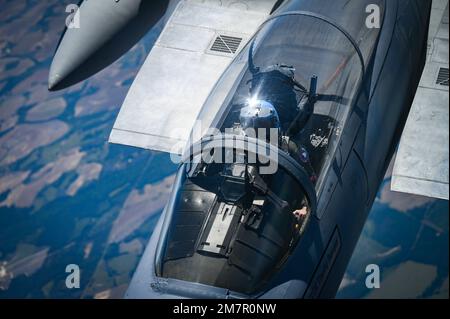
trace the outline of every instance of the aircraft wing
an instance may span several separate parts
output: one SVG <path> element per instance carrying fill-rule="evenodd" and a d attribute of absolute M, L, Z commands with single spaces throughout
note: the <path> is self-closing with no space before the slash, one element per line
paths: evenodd
<path fill-rule="evenodd" d="M 395 161 L 391 183 L 391 190 L 444 199 L 449 199 L 449 105 L 449 23 L 448 0 L 433 1 L 429 40 L 429 49 L 427 61 L 401 140 Z"/>
<path fill-rule="evenodd" d="M 117 118 L 110 136 L 109 142 L 154 150 L 182 154 L 182 147 L 173 150 L 174 145 L 185 145 L 192 127 L 203 104 L 214 85 L 238 51 L 244 46 L 260 25 L 267 17 L 277 2 L 276 0 L 247 0 L 243 1 L 225 0 L 220 1 L 204 0 L 184 0 L 179 2 L 133 83 Z"/>

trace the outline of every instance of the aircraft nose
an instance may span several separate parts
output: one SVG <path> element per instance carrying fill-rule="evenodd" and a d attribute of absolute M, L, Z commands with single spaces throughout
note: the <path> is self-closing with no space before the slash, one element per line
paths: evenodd
<path fill-rule="evenodd" d="M 52 75 L 49 75 L 48 84 L 48 88 L 51 92 L 55 88 L 59 81 L 59 76 L 56 74 Z"/>
<path fill-rule="evenodd" d="M 139 41 L 160 19 L 164 14 L 168 4 L 168 0 L 148 1 L 139 0 L 119 1 L 99 0 L 95 1 L 83 1 L 79 8 L 79 27 L 67 28 L 60 42 L 51 65 L 48 82 L 48 90 L 56 90 L 65 88 L 84 80 L 111 64 L 123 55 Z"/>
<path fill-rule="evenodd" d="M 67 28 L 63 36 L 57 49 L 51 65 L 48 82 L 48 86 L 50 90 L 55 90 L 72 85 L 87 77 L 84 73 L 91 69 L 95 68 L 85 65 L 113 35 L 121 30 L 136 14 L 139 4 L 139 0 L 134 0 L 132 5 L 119 4 L 106 1 L 86 1 L 82 2 L 78 10 L 80 25 L 79 27 Z"/>
<path fill-rule="evenodd" d="M 72 39 L 71 35 L 66 35 L 63 39 L 60 46 L 58 48 L 52 62 L 49 73 L 48 84 L 48 88 L 50 91 L 60 89 L 75 83 L 79 80 L 71 80 L 71 77 L 81 72 L 82 65 L 85 61 L 85 57 L 91 55 L 94 49 L 93 46 L 77 45 L 78 41 L 71 41 Z M 65 83 L 70 82 L 72 83 Z"/>
<path fill-rule="evenodd" d="M 48 80 L 48 88 L 50 91 L 64 88 L 77 82 L 81 79 L 76 79 L 77 75 L 82 73 L 85 68 L 89 67 L 84 65 L 83 65 L 88 57 L 94 53 L 96 49 L 94 45 L 84 45 L 80 44 L 80 39 L 75 38 L 78 36 L 67 31 L 62 40 L 60 45 L 57 50 L 54 57 L 50 68 Z"/>
<path fill-rule="evenodd" d="M 68 74 L 62 75 L 60 74 L 69 73 L 67 72 L 61 72 L 63 69 L 59 67 L 55 67 L 54 64 L 53 62 L 51 66 L 48 81 L 48 89 L 51 91 L 55 90 L 62 81 Z"/>

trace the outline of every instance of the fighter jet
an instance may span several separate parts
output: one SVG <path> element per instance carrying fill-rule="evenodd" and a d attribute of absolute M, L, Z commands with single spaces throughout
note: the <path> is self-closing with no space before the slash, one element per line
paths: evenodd
<path fill-rule="evenodd" d="M 128 298 L 331 298 L 335 296 L 389 163 L 398 145 L 426 63 L 431 57 L 427 50 L 432 2 L 428 0 L 235 0 L 129 1 L 98 0 L 83 2 L 80 7 L 81 28 L 67 30 L 63 36 L 51 67 L 49 89 L 60 89 L 86 78 L 116 59 L 156 25 L 162 26 L 159 36 L 129 91 L 110 136 L 110 142 L 170 153 L 180 163 L 171 196 L 152 235 L 126 294 Z"/>

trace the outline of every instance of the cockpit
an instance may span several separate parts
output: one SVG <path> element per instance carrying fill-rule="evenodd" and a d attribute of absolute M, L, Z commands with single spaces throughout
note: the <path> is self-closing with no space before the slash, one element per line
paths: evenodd
<path fill-rule="evenodd" d="M 374 47 L 378 31 L 368 29 L 357 42 L 341 28 L 319 15 L 304 13 L 280 15 L 266 22 L 235 59 L 216 85 L 198 117 L 206 128 L 199 138 L 194 138 L 177 177 L 176 194 L 170 202 L 157 254 L 157 276 L 216 286 L 249 295 L 259 292 L 289 257 L 302 237 L 314 215 L 318 195 L 339 143 L 342 132 L 358 92 L 365 69 L 365 60 L 373 49 L 360 51 L 361 45 Z"/>
<path fill-rule="evenodd" d="M 251 150 L 256 150 L 257 139 L 242 136 L 233 140 L 244 142 L 239 146 L 228 147 L 224 141 L 233 137 L 223 136 L 223 141 L 209 140 L 203 142 L 202 152 L 219 152 L 222 159 L 193 160 L 183 164 L 176 186 L 178 190 L 177 195 L 168 207 L 172 211 L 171 222 L 167 230 L 167 241 L 161 256 L 161 273 L 163 277 L 173 278 L 227 288 L 241 293 L 250 294 L 264 286 L 272 273 L 281 266 L 301 237 L 307 225 L 313 209 L 314 191 L 310 186 L 306 191 L 302 184 L 308 185 L 307 174 L 298 164 L 285 154 L 278 156 L 275 173 L 262 175 L 259 165 L 264 160 L 249 160 L 253 158 L 261 158 L 256 154 L 250 154 Z M 275 146 L 266 143 L 265 155 L 274 152 Z"/>

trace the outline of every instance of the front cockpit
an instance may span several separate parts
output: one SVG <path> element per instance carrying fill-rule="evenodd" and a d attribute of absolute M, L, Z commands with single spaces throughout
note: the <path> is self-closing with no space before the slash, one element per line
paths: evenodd
<path fill-rule="evenodd" d="M 202 128 L 200 136 L 193 136 L 179 171 L 174 194 L 167 208 L 162 233 L 158 247 L 156 264 L 157 276 L 223 288 L 250 296 L 261 291 L 294 251 L 314 216 L 319 194 L 342 135 L 342 131 L 348 118 L 360 87 L 370 49 L 361 52 L 358 45 L 370 41 L 375 45 L 377 31 L 368 30 L 357 43 L 350 35 L 326 18 L 313 14 L 302 12 L 281 15 L 266 22 L 235 59 L 216 85 L 199 115 Z"/>

